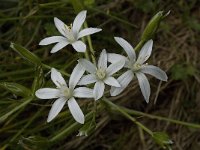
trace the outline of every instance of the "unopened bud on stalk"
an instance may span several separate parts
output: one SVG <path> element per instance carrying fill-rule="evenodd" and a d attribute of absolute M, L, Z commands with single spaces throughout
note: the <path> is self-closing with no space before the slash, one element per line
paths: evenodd
<path fill-rule="evenodd" d="M 19 84 L 12 82 L 0 82 L 0 87 L 1 87 L 10 92 L 18 96 L 26 97 L 30 95 L 31 93 L 31 91 L 27 88 Z"/>
<path fill-rule="evenodd" d="M 144 31 L 141 38 L 142 41 L 146 41 L 150 39 L 152 39 L 153 36 L 157 30 L 161 21 L 162 21 L 162 19 L 169 15 L 170 11 L 169 11 L 165 14 L 163 14 L 163 11 L 160 11 L 155 15 L 154 16 L 149 22 L 144 30 Z"/>
<path fill-rule="evenodd" d="M 160 145 L 163 149 L 170 148 L 170 147 L 173 143 L 173 142 L 165 132 L 154 132 L 152 136 L 155 142 Z"/>
<path fill-rule="evenodd" d="M 36 65 L 41 65 L 41 61 L 36 55 L 20 45 L 13 43 L 11 43 L 10 46 L 13 50 L 20 54 L 23 58 Z"/>

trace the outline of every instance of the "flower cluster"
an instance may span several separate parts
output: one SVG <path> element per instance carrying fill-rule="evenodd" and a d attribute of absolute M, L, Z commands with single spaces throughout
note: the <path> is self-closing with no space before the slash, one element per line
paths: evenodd
<path fill-rule="evenodd" d="M 84 125 L 84 115 L 75 99 L 75 98 L 88 98 L 98 100 L 104 95 L 105 88 L 105 84 L 110 87 L 110 96 L 116 96 L 123 92 L 125 89 L 134 78 L 135 75 L 138 80 L 139 85 L 143 95 L 147 103 L 149 102 L 150 91 L 150 87 L 149 83 L 145 74 L 150 74 L 158 79 L 163 81 L 167 81 L 167 77 L 166 73 L 159 68 L 155 66 L 146 64 L 145 63 L 150 56 L 152 51 L 153 41 L 151 40 L 147 41 L 141 49 L 137 59 L 136 58 L 135 50 L 133 48 L 127 41 L 119 37 L 114 37 L 115 41 L 123 48 L 127 55 L 127 57 L 119 54 L 111 53 L 107 53 L 105 49 L 101 52 L 98 62 L 93 62 L 93 63 L 86 59 L 79 59 L 77 64 L 73 70 L 69 79 L 69 83 L 68 85 L 60 73 L 54 68 L 51 69 L 51 79 L 56 86 L 56 88 L 42 88 L 37 90 L 35 94 L 38 98 L 43 99 L 51 99 L 58 98 L 53 104 L 48 116 L 47 122 L 49 122 L 56 117 L 67 102 L 70 111 L 75 120 L 80 123 Z M 58 43 L 52 48 L 51 53 L 55 53 L 70 43 L 77 52 L 86 52 L 86 46 L 80 39 L 81 37 L 95 33 L 101 31 L 101 29 L 95 28 L 87 28 L 80 31 L 81 27 L 85 21 L 86 15 L 86 11 L 81 11 L 76 17 L 72 25 L 70 26 L 65 25 L 62 21 L 57 18 L 54 18 L 55 25 L 58 30 L 63 36 L 54 36 L 43 39 L 40 43 L 40 45 L 46 45 L 54 43 Z M 122 69 L 126 71 L 116 79 L 113 75 L 117 72 Z M 92 84 L 93 89 L 84 86 L 88 85 Z M 87 72 L 86 76 L 83 74 Z"/>

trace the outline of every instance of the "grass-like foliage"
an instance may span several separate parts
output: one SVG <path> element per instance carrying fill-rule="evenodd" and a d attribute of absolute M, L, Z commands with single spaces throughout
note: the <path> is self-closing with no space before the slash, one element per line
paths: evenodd
<path fill-rule="evenodd" d="M 200 74 L 199 70 L 200 58 L 199 47 L 200 31 L 199 15 L 200 9 L 200 2 L 196 0 L 187 1 L 181 0 L 176 1 L 172 0 L 161 1 L 157 0 L 139 0 L 135 1 L 123 0 L 108 1 L 104 0 L 60 0 L 56 1 L 18 0 L 2 0 L 0 7 L 0 117 L 0 149 L 5 150 L 9 149 L 14 150 L 61 150 L 65 149 L 74 150 L 96 149 L 107 150 L 136 150 L 184 149 L 199 150 L 200 108 Z M 82 11 L 87 9 L 87 18 L 81 27 L 84 17 L 74 18 L 81 12 L 86 16 L 86 11 Z M 93 81 L 86 80 L 86 76 L 92 77 Z M 62 98 L 55 103 L 55 99 L 47 98 Z M 62 93 L 58 96 L 53 93 Z M 148 74 L 155 76 L 157 80 Z M 84 86 L 84 88 L 74 86 Z M 124 86 L 122 90 L 118 88 Z M 65 27 L 63 31 L 61 26 Z M 52 88 L 47 90 L 43 88 Z"/>

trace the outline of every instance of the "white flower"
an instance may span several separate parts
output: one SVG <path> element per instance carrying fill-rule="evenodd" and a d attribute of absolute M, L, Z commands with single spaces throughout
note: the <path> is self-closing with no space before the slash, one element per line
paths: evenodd
<path fill-rule="evenodd" d="M 69 110 L 76 121 L 82 124 L 84 124 L 84 115 L 74 97 L 83 98 L 93 98 L 93 90 L 88 88 L 84 87 L 75 88 L 75 87 L 85 71 L 81 65 L 79 63 L 74 69 L 70 77 L 69 82 L 69 88 L 67 85 L 60 72 L 53 68 L 51 70 L 51 78 L 54 83 L 57 87 L 58 88 L 42 88 L 36 91 L 35 95 L 39 98 L 42 99 L 49 99 L 58 98 L 53 104 L 48 116 L 47 122 L 49 122 L 56 117 L 61 110 L 64 106 L 67 101 L 69 109 Z"/>
<path fill-rule="evenodd" d="M 69 44 L 71 44 L 76 51 L 79 52 L 85 52 L 86 50 L 86 45 L 81 41 L 79 39 L 85 36 L 93 34 L 102 30 L 103 29 L 95 28 L 87 28 L 80 31 L 81 27 L 85 20 L 87 11 L 81 11 L 76 17 L 72 25 L 70 26 L 68 26 L 62 22 L 62 21 L 55 17 L 54 20 L 55 25 L 58 30 L 63 36 L 56 36 L 48 37 L 40 41 L 39 45 L 48 45 L 54 43 L 58 43 L 52 48 L 51 53 L 54 53 L 58 51 Z"/>
<path fill-rule="evenodd" d="M 93 83 L 95 83 L 93 92 L 95 100 L 96 100 L 100 99 L 103 95 L 105 87 L 105 84 L 116 87 L 120 87 L 120 85 L 118 82 L 112 75 L 118 71 L 124 66 L 125 62 L 124 60 L 121 60 L 115 63 L 114 63 L 107 67 L 107 55 L 106 50 L 102 50 L 100 57 L 98 61 L 98 65 L 96 66 L 89 61 L 85 59 L 80 59 L 79 62 L 90 74 L 86 75 L 82 78 L 78 84 L 81 85 L 87 85 Z"/>
<path fill-rule="evenodd" d="M 118 37 L 115 37 L 116 42 L 124 49 L 128 56 L 129 57 L 125 57 L 121 55 L 117 54 L 111 54 L 113 53 L 108 54 L 108 61 L 112 63 L 116 63 L 116 60 L 125 59 L 126 62 L 124 67 L 130 69 L 123 74 L 117 79 L 121 86 L 122 87 L 111 87 L 110 94 L 111 92 L 111 96 L 115 96 L 121 93 L 128 85 L 132 80 L 135 74 L 137 78 L 138 79 L 140 88 L 145 99 L 147 103 L 149 102 L 150 90 L 150 86 L 146 76 L 145 77 L 145 73 L 153 76 L 160 80 L 165 81 L 167 81 L 167 76 L 165 72 L 159 68 L 155 66 L 146 64 L 144 64 L 150 56 L 152 51 L 153 41 L 154 40 L 150 40 L 145 43 L 141 50 L 137 59 L 136 61 L 136 56 L 135 52 L 133 48 L 127 41 L 122 38 Z"/>

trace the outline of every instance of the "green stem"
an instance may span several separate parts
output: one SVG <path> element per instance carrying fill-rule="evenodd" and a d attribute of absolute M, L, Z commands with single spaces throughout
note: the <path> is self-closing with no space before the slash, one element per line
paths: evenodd
<path fill-rule="evenodd" d="M 87 36 L 87 40 L 89 45 L 89 48 L 91 55 L 90 55 L 92 59 L 92 61 L 96 66 L 95 52 L 93 48 L 92 41 L 91 42 L 91 37 L 89 36 Z M 84 28 L 88 28 L 87 22 L 84 23 Z"/>
<path fill-rule="evenodd" d="M 153 132 L 149 129 L 139 122 L 125 111 L 118 106 L 113 103 L 110 101 L 104 98 L 103 100 L 104 102 L 117 110 L 123 115 L 137 125 L 145 131 L 152 136 L 153 134 Z"/>
<path fill-rule="evenodd" d="M 200 128 L 200 125 L 198 124 L 190 123 L 186 122 L 173 119 L 159 116 L 149 114 L 138 111 L 133 110 L 122 107 L 119 108 L 121 109 L 127 113 L 131 115 L 142 116 L 149 117 L 147 118 L 161 120 L 177 124 L 186 126 L 194 128 Z"/>
<path fill-rule="evenodd" d="M 84 54 L 86 59 L 89 61 L 90 61 L 89 53 L 88 52 L 87 47 L 86 50 Z M 85 43 L 85 37 L 82 37 L 83 42 Z"/>
<path fill-rule="evenodd" d="M 14 137 L 9 141 L 12 142 L 25 130 L 35 119 L 36 118 L 38 117 L 38 114 L 39 116 L 44 109 L 44 107 L 42 108 L 38 111 L 37 112 L 27 123 L 27 124 L 23 126 L 23 128 L 14 135 Z"/>
<path fill-rule="evenodd" d="M 81 124 L 80 124 L 77 122 L 74 123 L 70 125 L 70 126 L 59 133 L 52 137 L 49 141 L 52 142 L 58 141 L 60 139 L 64 136 L 66 136 L 73 132 L 74 131 L 80 128 Z M 85 117 L 87 121 L 88 118 L 91 118 L 92 112 L 88 113 Z"/>
<path fill-rule="evenodd" d="M 15 112 L 28 104 L 32 101 L 33 97 L 27 97 L 29 98 L 25 98 L 22 100 L 20 101 L 25 101 L 18 106 L 13 109 L 4 115 L 0 117 L 0 122 L 2 122 L 8 117 Z"/>
<path fill-rule="evenodd" d="M 79 128 L 80 124 L 79 124 L 76 122 L 74 123 L 67 128 L 63 131 L 58 134 L 50 139 L 49 141 L 51 142 L 55 142 L 56 141 L 65 135 L 68 134 L 73 130 Z"/>
<path fill-rule="evenodd" d="M 42 64 L 42 68 L 43 67 L 47 69 L 51 70 L 51 68 L 54 68 L 50 66 L 45 64 Z M 58 70 L 58 71 L 67 76 L 70 77 L 70 74 L 67 73 L 61 70 Z"/>
<path fill-rule="evenodd" d="M 136 46 L 134 49 L 136 51 L 140 50 L 144 43 L 144 41 L 142 39 Z"/>

